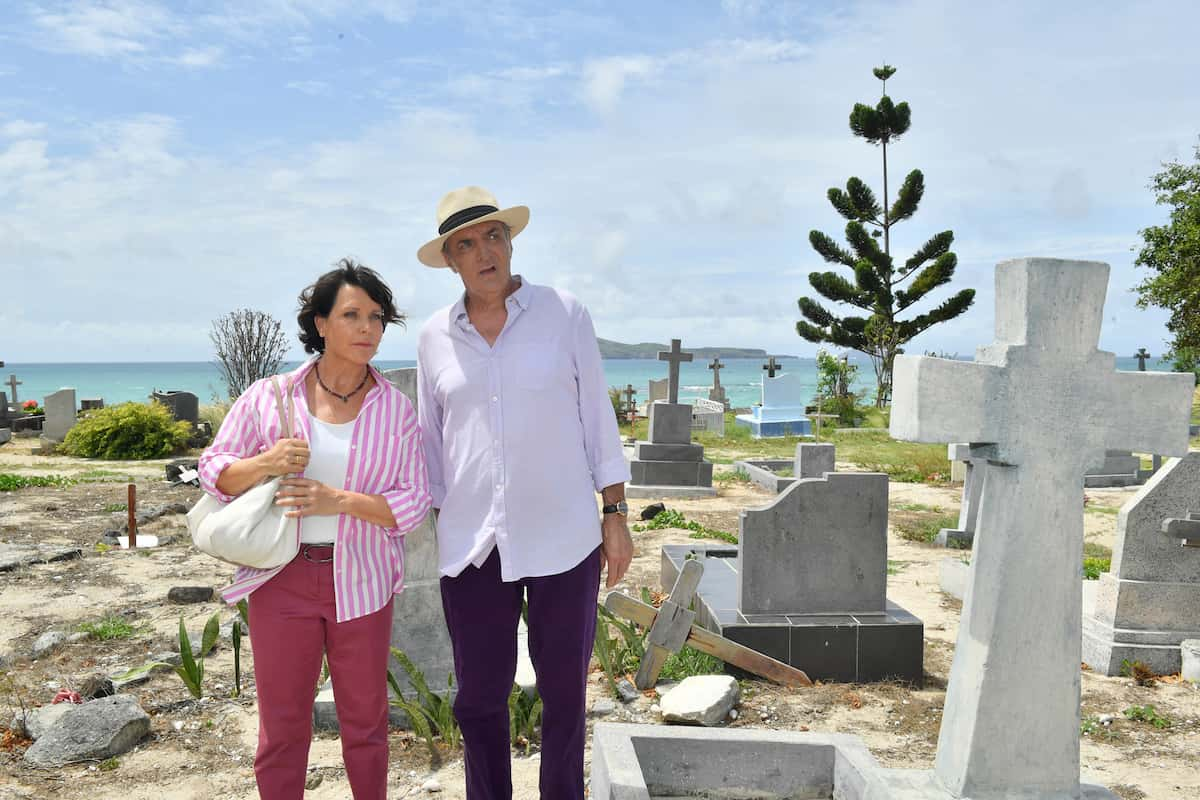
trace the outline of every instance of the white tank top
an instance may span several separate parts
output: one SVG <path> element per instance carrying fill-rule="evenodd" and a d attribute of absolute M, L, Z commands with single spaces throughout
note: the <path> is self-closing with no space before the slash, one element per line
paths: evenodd
<path fill-rule="evenodd" d="M 322 421 L 310 413 L 310 460 L 303 477 L 321 482 L 337 490 L 344 489 L 348 473 L 350 446 L 356 421 L 337 424 Z M 303 517 L 301 527 L 301 542 L 306 543 L 330 543 L 336 541 L 341 514 Z"/>

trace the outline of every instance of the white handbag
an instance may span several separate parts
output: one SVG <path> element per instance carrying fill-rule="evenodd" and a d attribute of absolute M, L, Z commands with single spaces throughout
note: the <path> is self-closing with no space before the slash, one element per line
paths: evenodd
<path fill-rule="evenodd" d="M 187 523 L 195 546 L 206 554 L 237 565 L 263 569 L 279 567 L 291 561 L 298 554 L 300 540 L 299 519 L 284 516 L 285 508 L 275 504 L 275 495 L 279 488 L 282 476 L 267 479 L 226 504 L 206 492 L 187 514 Z M 287 386 L 287 405 L 286 416 L 280 387 L 276 377 L 271 378 L 281 426 L 281 438 L 291 438 L 294 419 L 294 403 L 290 381 Z"/>

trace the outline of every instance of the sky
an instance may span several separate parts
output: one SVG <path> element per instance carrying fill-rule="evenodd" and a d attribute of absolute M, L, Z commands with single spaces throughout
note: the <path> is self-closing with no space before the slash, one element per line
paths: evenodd
<path fill-rule="evenodd" d="M 599 336 L 629 342 L 680 339 L 687 346 L 741 346 L 812 357 L 818 347 L 796 336 L 797 297 L 814 294 L 806 276 L 828 268 L 807 242 L 813 228 L 842 240 L 844 224 L 824 195 L 854 174 L 882 192 L 881 151 L 850 134 L 847 119 L 854 102 L 876 103 L 881 89 L 870 68 L 885 62 L 898 66 L 887 93 L 912 107 L 912 129 L 888 150 L 892 188 L 913 168 L 924 171 L 927 193 L 916 216 L 892 229 L 893 253 L 900 263 L 936 231 L 954 230 L 958 269 L 953 281 L 916 307 L 921 312 L 963 287 L 976 288 L 976 302 L 963 316 L 922 333 L 907 351 L 967 354 L 993 339 L 993 266 L 1004 259 L 1031 256 L 1100 260 L 1112 265 L 1100 346 L 1121 355 L 1164 348 L 1166 311 L 1137 309 L 1133 288 L 1147 273 L 1133 264 L 1141 229 L 1167 219 L 1147 185 L 1164 160 L 1190 160 L 1199 135 L 1200 5 L 1194 2 L 798 2 L 419 2 L 406 0 L 0 1 L 0 360 L 14 362 L 210 360 L 212 320 L 239 307 L 268 311 L 292 331 L 299 291 L 344 255 L 379 270 L 410 319 L 408 330 L 388 328 L 379 358 L 412 359 L 420 322 L 462 293 L 457 276 L 418 264 L 414 251 L 436 233 L 436 202 L 452 188 L 473 184 L 491 189 L 502 205 L 530 205 L 532 222 L 514 242 L 514 272 L 576 294 L 591 310 Z"/>

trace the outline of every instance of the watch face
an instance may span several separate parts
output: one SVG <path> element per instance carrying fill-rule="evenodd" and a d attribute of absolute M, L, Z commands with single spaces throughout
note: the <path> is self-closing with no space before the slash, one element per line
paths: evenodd
<path fill-rule="evenodd" d="M 622 500 L 615 504 L 616 506 L 617 512 L 627 516 L 628 513 L 628 506 L 626 502 Z"/>

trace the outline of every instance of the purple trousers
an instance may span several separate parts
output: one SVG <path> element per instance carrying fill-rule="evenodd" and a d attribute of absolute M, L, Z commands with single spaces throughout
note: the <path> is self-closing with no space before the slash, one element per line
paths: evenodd
<path fill-rule="evenodd" d="M 467 800 L 509 800 L 512 794 L 508 700 L 514 681 L 517 663 L 516 635 L 524 596 L 528 605 L 528 646 L 543 704 L 542 745 L 539 787 L 542 800 L 581 800 L 584 796 L 583 756 L 586 736 L 586 681 L 593 647 L 600 570 L 599 547 L 575 567 L 562 573 L 507 582 L 501 581 L 499 552 L 495 549 L 480 569 L 469 564 L 459 576 L 441 578 L 442 601 L 453 649 L 458 692 L 453 708 L 464 737 Z"/>

